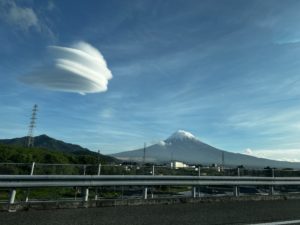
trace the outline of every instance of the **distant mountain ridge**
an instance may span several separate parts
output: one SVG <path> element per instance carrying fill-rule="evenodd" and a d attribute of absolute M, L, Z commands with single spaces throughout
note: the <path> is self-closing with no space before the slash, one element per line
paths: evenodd
<path fill-rule="evenodd" d="M 84 148 L 79 145 L 67 143 L 60 140 L 57 140 L 48 136 L 44 134 L 39 136 L 34 137 L 34 146 L 40 148 L 44 148 L 49 150 L 66 152 L 67 153 L 80 153 L 78 152 L 85 153 L 89 153 L 93 152 L 86 148 Z M 0 143 L 10 145 L 26 146 L 27 145 L 28 137 L 20 137 L 22 138 L 4 139 L 0 139 Z"/>
<path fill-rule="evenodd" d="M 65 141 L 58 140 L 44 134 L 34 137 L 34 148 L 46 149 L 47 150 L 71 154 L 78 156 L 89 156 L 98 157 L 98 153 L 82 147 L 79 145 L 63 142 Z M 4 139 L 0 139 L 0 144 L 8 145 L 12 146 L 27 147 L 28 137 L 20 137 L 22 138 Z M 121 162 L 117 159 L 111 156 L 100 154 L 100 158 L 107 162 L 114 163 L 118 163 Z"/>
<path fill-rule="evenodd" d="M 186 131 L 178 130 L 165 140 L 146 148 L 146 162 L 153 162 L 158 163 L 165 162 L 169 162 L 174 160 L 192 164 L 202 164 L 206 165 L 211 164 L 222 164 L 222 154 L 224 157 L 224 164 L 227 166 L 237 166 L 241 165 L 251 167 L 256 167 L 263 168 L 269 166 L 269 167 L 288 168 L 300 168 L 300 163 L 287 162 L 283 161 L 279 161 L 255 157 L 243 154 L 230 152 L 218 149 L 214 147 L 202 142 L 192 134 Z M 110 155 L 124 161 L 142 161 L 144 149 L 135 150 L 117 153 Z"/>

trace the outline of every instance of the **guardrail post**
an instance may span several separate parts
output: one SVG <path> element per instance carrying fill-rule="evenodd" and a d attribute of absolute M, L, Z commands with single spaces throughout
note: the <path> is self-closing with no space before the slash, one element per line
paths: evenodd
<path fill-rule="evenodd" d="M 83 188 L 83 193 L 84 191 L 83 196 L 83 201 L 86 202 L 88 201 L 89 195 L 89 188 L 85 187 L 87 188 Z"/>
<path fill-rule="evenodd" d="M 76 202 L 77 199 L 77 195 L 78 189 L 79 188 L 75 187 L 74 199 Z"/>
<path fill-rule="evenodd" d="M 152 165 L 152 176 L 155 176 L 155 167 L 156 166 Z"/>
<path fill-rule="evenodd" d="M 12 204 L 14 204 L 15 200 L 16 193 L 16 189 L 12 189 L 10 193 L 9 202 L 10 206 Z"/>
<path fill-rule="evenodd" d="M 144 187 L 143 192 L 143 199 L 147 199 L 148 195 L 147 197 L 148 193 L 148 187 Z"/>
<path fill-rule="evenodd" d="M 98 169 L 97 174 L 98 176 L 101 175 L 101 163 L 98 164 Z"/>
<path fill-rule="evenodd" d="M 274 195 L 274 186 L 269 186 L 269 195 Z"/>
<path fill-rule="evenodd" d="M 272 168 L 272 177 L 275 177 L 275 170 L 276 169 Z"/>
<path fill-rule="evenodd" d="M 93 199 L 98 200 L 98 188 L 96 188 L 95 193 L 95 198 Z"/>
<path fill-rule="evenodd" d="M 196 186 L 193 186 L 192 189 L 192 198 L 196 198 L 197 196 L 197 190 Z"/>
<path fill-rule="evenodd" d="M 237 171 L 237 176 L 240 176 L 240 168 L 238 166 Z"/>
<path fill-rule="evenodd" d="M 35 163 L 36 162 L 32 162 L 30 174 L 31 176 L 34 175 Z M 28 202 L 29 201 L 29 197 L 30 189 L 27 189 L 27 194 L 26 195 L 25 202 Z"/>
<path fill-rule="evenodd" d="M 236 184 L 233 188 L 233 193 L 234 197 L 238 197 L 239 195 L 239 188 Z"/>
<path fill-rule="evenodd" d="M 98 168 L 97 175 L 100 176 L 101 174 L 101 163 L 98 164 Z M 98 200 L 98 190 L 99 192 L 98 186 L 96 189 L 95 200 Z"/>
<path fill-rule="evenodd" d="M 200 178 L 201 174 L 201 168 L 202 167 L 198 166 L 198 175 Z"/>
<path fill-rule="evenodd" d="M 30 175 L 33 175 L 34 174 L 35 162 L 32 162 Z"/>
<path fill-rule="evenodd" d="M 83 165 L 83 175 L 86 175 L 86 165 Z"/>

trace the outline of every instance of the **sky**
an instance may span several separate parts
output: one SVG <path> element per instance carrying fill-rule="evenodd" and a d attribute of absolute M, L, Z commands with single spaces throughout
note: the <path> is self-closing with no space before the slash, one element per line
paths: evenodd
<path fill-rule="evenodd" d="M 54 138 L 81 145 L 95 151 L 99 149 L 103 155 L 142 147 L 145 142 L 150 145 L 165 139 L 177 130 L 182 129 L 190 132 L 202 141 L 220 149 L 281 160 L 300 161 L 300 0 L 245 1 L 235 0 L 183 0 L 108 0 L 70 1 L 0 0 L 0 122 L 0 139 L 27 136 L 31 111 L 34 104 L 38 104 L 37 124 L 34 133 L 38 135 L 45 134 Z"/>

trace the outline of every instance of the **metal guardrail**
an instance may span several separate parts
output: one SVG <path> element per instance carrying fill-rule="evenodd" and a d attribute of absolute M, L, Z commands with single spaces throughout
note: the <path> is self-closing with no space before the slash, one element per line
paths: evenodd
<path fill-rule="evenodd" d="M 210 176 L 153 176 L 137 175 L 133 176 L 127 175 L 103 175 L 99 176 L 81 175 L 37 175 L 33 176 L 29 175 L 0 175 L 0 188 L 24 188 L 47 187 L 87 187 L 110 186 L 146 186 L 169 185 L 195 186 L 210 185 L 225 185 L 232 186 L 236 185 L 259 186 L 263 185 L 266 186 L 291 185 L 300 185 L 300 177 L 256 177 Z"/>
<path fill-rule="evenodd" d="M 175 168 L 165 165 L 112 165 L 104 164 L 106 165 L 98 164 L 66 164 L 34 163 L 11 163 L 0 163 L 0 175 L 51 175 L 124 175 L 170 175 L 199 176 L 197 175 L 206 176 L 242 176 L 265 177 L 300 177 L 300 170 L 272 168 L 259 169 L 247 168 L 224 168 L 219 166 L 215 167 L 205 167 L 197 166 L 181 168 Z"/>
<path fill-rule="evenodd" d="M 247 177 L 225 176 L 153 176 L 137 175 L 133 176 L 129 175 L 53 175 L 0 175 L 0 188 L 11 189 L 9 200 L 9 204 L 13 204 L 15 202 L 16 190 L 18 188 L 35 188 L 58 187 L 80 187 L 84 190 L 83 201 L 86 202 L 89 198 L 89 188 L 95 188 L 103 186 L 142 186 L 144 189 L 142 198 L 147 199 L 148 186 L 161 186 L 166 185 L 173 186 L 192 186 L 192 196 L 196 198 L 197 192 L 197 187 L 211 185 L 215 186 L 220 185 L 233 186 L 233 192 L 234 196 L 239 196 L 239 186 L 269 186 L 271 196 L 274 192 L 274 186 L 284 185 L 282 186 L 300 185 L 300 177 Z"/>
<path fill-rule="evenodd" d="M 27 189 L 26 203 L 28 201 L 29 189 L 34 188 L 63 187 L 78 187 L 82 189 L 83 197 L 83 201 L 88 201 L 89 197 L 89 188 L 95 188 L 97 193 L 98 187 L 109 186 L 139 186 L 143 187 L 143 198 L 147 200 L 147 193 L 148 187 L 161 186 L 187 186 L 192 187 L 192 196 L 195 197 L 197 192 L 197 188 L 203 186 L 232 186 L 234 196 L 239 196 L 239 186 L 269 186 L 269 194 L 274 194 L 274 186 L 300 186 L 300 171 L 289 169 L 282 170 L 273 168 L 269 168 L 258 170 L 259 169 L 207 167 L 171 168 L 167 166 L 151 165 L 117 165 L 85 164 L 46 164 L 32 162 L 34 163 L 0 163 L 0 189 L 10 189 L 9 204 L 14 204 L 17 189 Z M 97 200 L 98 193 L 95 197 Z"/>

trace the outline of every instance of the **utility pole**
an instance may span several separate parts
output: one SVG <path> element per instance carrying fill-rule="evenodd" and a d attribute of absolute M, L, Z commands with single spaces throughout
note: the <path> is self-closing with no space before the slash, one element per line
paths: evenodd
<path fill-rule="evenodd" d="M 171 157 L 170 161 L 170 165 L 171 169 L 174 169 L 175 168 L 175 164 L 173 154 L 173 148 L 171 148 L 171 153 L 170 151 L 171 155 L 170 157 Z"/>
<path fill-rule="evenodd" d="M 33 106 L 31 118 L 29 126 L 28 136 L 28 140 L 27 147 L 29 148 L 34 146 L 34 129 L 36 125 L 36 117 L 38 109 L 38 105 L 36 104 Z"/>
<path fill-rule="evenodd" d="M 144 143 L 143 156 L 143 165 L 145 165 L 146 159 L 146 143 Z"/>
<path fill-rule="evenodd" d="M 98 165 L 100 162 L 100 150 L 98 150 L 97 161 Z"/>
<path fill-rule="evenodd" d="M 100 176 L 101 172 L 101 168 L 100 157 L 100 150 L 98 150 L 97 163 L 98 165 L 97 176 Z M 98 191 L 99 193 L 99 188 L 97 187 L 95 191 L 96 192 L 95 195 L 95 200 L 98 200 L 99 195 Z"/>
<path fill-rule="evenodd" d="M 225 164 L 225 158 L 224 151 L 222 151 L 222 170 L 224 170 Z"/>

